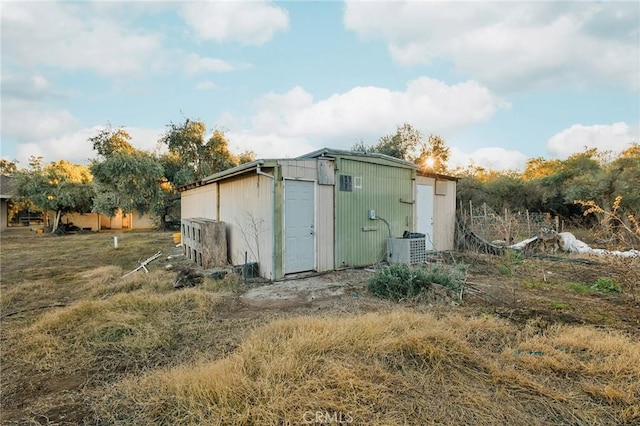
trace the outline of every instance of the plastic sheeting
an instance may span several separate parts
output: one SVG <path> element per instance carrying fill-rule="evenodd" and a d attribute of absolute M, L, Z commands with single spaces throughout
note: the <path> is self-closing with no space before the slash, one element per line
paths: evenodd
<path fill-rule="evenodd" d="M 558 233 L 560 240 L 560 246 L 561 250 L 571 253 L 618 256 L 625 257 L 640 257 L 640 250 L 633 250 L 623 251 L 599 249 L 591 248 L 589 245 L 582 241 L 577 239 L 572 233 L 568 232 Z M 537 239 L 536 236 L 507 247 L 516 250 L 522 250 L 529 244 Z"/>

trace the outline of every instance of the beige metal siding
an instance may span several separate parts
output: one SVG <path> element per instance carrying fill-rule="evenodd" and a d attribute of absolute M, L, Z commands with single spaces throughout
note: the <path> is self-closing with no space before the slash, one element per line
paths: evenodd
<path fill-rule="evenodd" d="M 433 224 L 434 238 L 433 245 L 435 250 L 441 251 L 446 250 L 453 250 L 454 246 L 455 219 L 456 199 L 456 182 L 448 180 L 438 180 L 436 184 L 436 178 L 420 176 L 416 176 L 416 184 L 432 186 L 438 189 L 439 192 L 447 195 L 434 195 L 434 226 Z M 414 221 L 414 229 L 416 229 L 416 224 Z"/>
<path fill-rule="evenodd" d="M 218 220 L 216 207 L 217 197 L 217 185 L 215 184 L 206 185 L 181 192 L 181 218 L 193 218 L 198 217 Z"/>
<path fill-rule="evenodd" d="M 233 265 L 239 265 L 245 263 L 245 253 L 246 251 L 248 262 L 258 262 L 261 277 L 273 280 L 273 215 L 272 179 L 258 174 L 218 183 L 220 192 L 219 220 L 225 222 L 227 226 L 229 253 Z"/>
<path fill-rule="evenodd" d="M 446 195 L 435 195 L 434 212 L 434 226 L 435 248 L 438 250 L 454 250 L 454 243 L 456 203 L 456 181 L 438 181 L 438 185 L 446 186 Z"/>
<path fill-rule="evenodd" d="M 316 160 L 280 160 L 277 162 L 281 165 L 282 177 L 286 179 L 296 179 L 317 181 L 317 167 Z"/>
<path fill-rule="evenodd" d="M 317 241 L 316 239 L 317 248 L 316 252 L 317 258 L 317 267 L 319 272 L 328 271 L 335 269 L 334 264 L 334 186 L 330 185 L 318 185 L 318 192 L 317 190 L 318 201 L 316 206 L 317 216 Z"/>

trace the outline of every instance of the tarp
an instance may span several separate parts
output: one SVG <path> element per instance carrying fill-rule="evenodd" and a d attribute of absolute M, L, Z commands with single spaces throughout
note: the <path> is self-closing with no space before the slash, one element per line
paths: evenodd
<path fill-rule="evenodd" d="M 625 251 L 598 249 L 591 248 L 589 245 L 584 242 L 579 240 L 570 232 L 557 233 L 560 238 L 560 249 L 566 252 L 583 254 L 608 255 L 626 257 L 640 257 L 640 250 L 633 249 Z M 507 247 L 516 250 L 522 250 L 529 244 L 537 239 L 536 236 Z"/>

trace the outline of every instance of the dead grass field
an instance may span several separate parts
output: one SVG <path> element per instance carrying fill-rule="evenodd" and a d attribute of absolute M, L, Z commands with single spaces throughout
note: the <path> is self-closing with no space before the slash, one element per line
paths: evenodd
<path fill-rule="evenodd" d="M 366 292 L 366 271 L 344 271 L 323 275 L 322 279 L 344 283 L 349 290 L 337 297 L 264 308 L 244 304 L 239 296 L 250 286 L 230 277 L 223 282 L 207 281 L 199 288 L 173 290 L 174 272 L 165 271 L 166 255 L 174 248 L 170 233 L 119 233 L 119 250 L 113 249 L 113 233 L 83 234 L 58 237 L 19 231 L 1 234 L 1 423 L 6 424 L 333 424 L 476 424 L 484 425 L 575 424 L 640 424 L 640 307 L 633 281 L 640 271 L 638 259 L 624 264 L 589 258 L 591 264 L 545 259 L 458 254 L 455 260 L 469 265 L 469 290 L 460 306 L 433 306 L 412 301 L 397 304 L 374 298 Z M 622 284 L 623 293 L 590 291 L 589 286 L 599 278 L 611 278 Z M 166 254 L 150 266 L 151 274 L 139 272 L 121 280 L 122 275 L 159 250 Z"/>

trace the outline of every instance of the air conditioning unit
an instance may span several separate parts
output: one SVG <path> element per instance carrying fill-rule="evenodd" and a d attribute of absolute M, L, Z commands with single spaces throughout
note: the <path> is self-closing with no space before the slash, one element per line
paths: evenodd
<path fill-rule="evenodd" d="M 389 238 L 387 241 L 387 263 L 397 263 L 414 265 L 415 264 L 425 263 L 427 258 L 426 249 L 426 238 Z"/>

